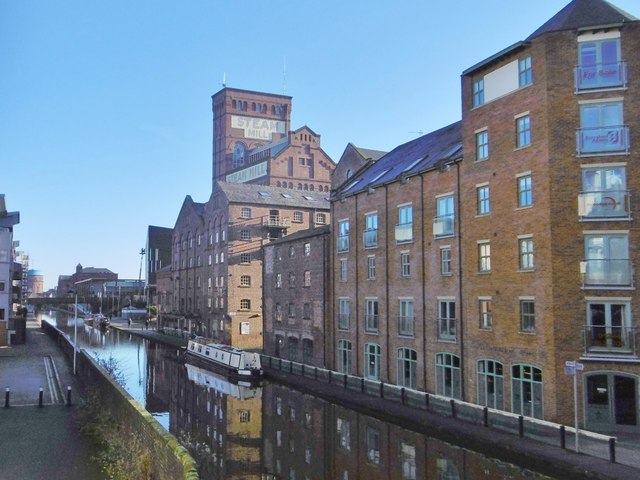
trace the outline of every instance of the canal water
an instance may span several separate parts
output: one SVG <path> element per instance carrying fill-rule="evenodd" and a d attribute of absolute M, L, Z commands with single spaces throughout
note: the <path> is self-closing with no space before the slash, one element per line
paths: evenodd
<path fill-rule="evenodd" d="M 197 462 L 201 479 L 258 479 L 321 480 L 436 479 L 440 480 L 483 479 L 537 480 L 550 478 L 539 474 L 368 416 L 285 386 L 265 380 L 261 386 L 252 388 L 235 385 L 220 375 L 186 363 L 178 350 L 116 330 L 103 332 L 88 325 L 77 325 L 77 343 L 92 356 L 116 364 L 124 380 L 124 388 L 188 449 Z M 74 332 L 73 321 L 54 313 L 42 315 L 42 320 L 55 324 L 73 340 Z"/>

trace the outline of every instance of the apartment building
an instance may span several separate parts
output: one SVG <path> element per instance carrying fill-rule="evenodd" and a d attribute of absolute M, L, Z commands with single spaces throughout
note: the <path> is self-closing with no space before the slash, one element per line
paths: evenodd
<path fill-rule="evenodd" d="M 569 422 L 573 414 L 573 378 L 565 372 L 568 360 L 580 362 L 580 423 L 590 429 L 609 431 L 640 428 L 639 389 L 640 361 L 637 342 L 638 297 L 633 272 L 640 259 L 636 192 L 640 186 L 635 158 L 640 140 L 640 58 L 640 21 L 602 0 L 574 0 L 527 38 L 464 71 L 462 77 L 464 160 L 462 164 L 461 198 L 464 341 L 465 368 L 462 373 L 468 384 L 466 399 L 528 416 Z"/>
<path fill-rule="evenodd" d="M 14 262 L 14 255 L 13 229 L 20 221 L 20 216 L 19 212 L 11 212 L 7 211 L 5 198 L 5 194 L 0 194 L 0 346 L 5 346 L 10 343 L 11 337 L 14 332 L 13 325 L 13 321 L 16 314 L 16 308 L 19 303 L 20 295 L 20 282 L 22 271 L 22 266 Z"/>
<path fill-rule="evenodd" d="M 165 267 L 170 265 L 171 261 L 171 251 L 173 230 L 170 228 L 155 226 L 148 226 L 146 246 L 146 266 L 145 275 L 147 290 L 147 301 L 152 305 L 158 305 L 157 273 Z"/>
<path fill-rule="evenodd" d="M 326 366 L 326 322 L 329 288 L 328 268 L 329 248 L 329 224 L 321 227 L 299 231 L 276 240 L 264 246 L 263 276 L 264 340 L 264 352 L 269 355 L 319 367 Z"/>

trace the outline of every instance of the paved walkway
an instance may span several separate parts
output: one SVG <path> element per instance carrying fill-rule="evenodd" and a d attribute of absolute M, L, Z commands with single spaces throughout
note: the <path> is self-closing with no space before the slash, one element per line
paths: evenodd
<path fill-rule="evenodd" d="M 79 432 L 76 426 L 77 405 L 84 393 L 72 373 L 72 366 L 53 340 L 40 330 L 40 325 L 31 317 L 27 323 L 26 344 L 0 348 L 0 385 L 2 396 L 0 400 L 0 480 L 46 480 L 61 479 L 67 480 L 106 479 L 97 464 L 90 457 L 97 452 L 91 440 Z M 71 386 L 72 406 L 66 406 L 67 386 Z M 5 388 L 10 387 L 9 407 L 4 409 L 6 398 Z M 43 388 L 43 407 L 39 407 L 39 389 Z"/>

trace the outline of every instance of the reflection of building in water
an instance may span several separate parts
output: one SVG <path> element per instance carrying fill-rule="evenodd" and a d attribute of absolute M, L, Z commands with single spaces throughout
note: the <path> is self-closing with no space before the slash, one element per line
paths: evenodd
<path fill-rule="evenodd" d="M 266 385 L 265 390 L 263 415 L 264 433 L 264 473 L 280 478 L 299 479 L 336 479 L 340 480 L 367 479 L 400 479 L 404 480 L 435 479 L 442 480 L 504 478 L 514 479 L 542 479 L 542 476 L 479 454 L 376 419 L 279 385 Z"/>
<path fill-rule="evenodd" d="M 180 368 L 172 383 L 172 396 L 177 401 L 170 406 L 170 431 L 187 447 L 198 463 L 200 478 L 248 479 L 260 477 L 261 466 L 262 408 L 262 387 L 249 388 L 233 384 L 224 377 L 203 369 L 188 365 Z"/>
<path fill-rule="evenodd" d="M 152 414 L 167 412 L 170 408 L 168 404 L 171 398 L 171 389 L 172 381 L 176 378 L 178 370 L 183 367 L 179 360 L 175 351 L 157 344 L 145 342 L 144 344 L 148 345 L 146 349 L 147 364 L 146 387 L 146 403 L 145 408 Z"/>

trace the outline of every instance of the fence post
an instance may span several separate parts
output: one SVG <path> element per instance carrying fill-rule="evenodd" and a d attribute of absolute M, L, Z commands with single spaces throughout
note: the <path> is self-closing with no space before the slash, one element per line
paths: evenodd
<path fill-rule="evenodd" d="M 4 407 L 7 408 L 9 408 L 10 404 L 10 388 L 8 387 L 6 387 L 5 396 L 5 403 Z"/>
<path fill-rule="evenodd" d="M 489 426 L 488 415 L 488 408 L 486 405 L 483 409 L 483 422 L 485 427 L 487 427 Z"/>
<path fill-rule="evenodd" d="M 38 406 L 41 407 L 43 406 L 43 387 L 40 387 L 39 390 L 39 399 Z"/>
<path fill-rule="evenodd" d="M 611 463 L 616 463 L 615 441 L 615 437 L 610 437 L 609 440 L 609 459 Z"/>
<path fill-rule="evenodd" d="M 521 415 L 519 415 L 518 420 L 518 424 L 519 436 L 522 437 L 524 436 L 524 417 Z"/>
<path fill-rule="evenodd" d="M 563 426 L 562 424 L 560 427 L 560 445 L 562 449 L 565 449 L 566 447 L 565 428 L 564 424 Z"/>
<path fill-rule="evenodd" d="M 450 402 L 451 409 L 451 413 L 453 418 L 456 418 L 456 414 L 455 401 L 454 399 L 451 399 Z"/>

